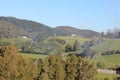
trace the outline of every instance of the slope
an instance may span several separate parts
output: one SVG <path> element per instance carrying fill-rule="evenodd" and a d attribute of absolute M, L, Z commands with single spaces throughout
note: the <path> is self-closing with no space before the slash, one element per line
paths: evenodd
<path fill-rule="evenodd" d="M 92 49 L 93 49 L 98 52 L 102 52 L 110 50 L 119 50 L 120 48 L 120 39 L 111 39 L 107 40 L 103 43 L 102 44 L 98 44 L 92 47 Z"/>
<path fill-rule="evenodd" d="M 31 38 L 35 39 L 39 38 L 37 39 L 43 39 L 49 36 L 52 36 L 54 32 L 53 29 L 43 24 L 28 20 L 20 19 L 12 17 L 0 17 L 0 21 L 3 21 L 9 23 L 13 25 L 15 25 L 16 28 L 23 30 L 28 34 L 25 35 Z M 4 25 L 6 25 L 5 23 Z"/>
<path fill-rule="evenodd" d="M 63 33 L 68 34 L 66 35 L 76 34 L 77 36 L 81 36 L 89 38 L 101 35 L 99 33 L 91 30 L 83 30 L 75 28 L 68 26 L 59 26 L 54 29 L 61 31 Z"/>

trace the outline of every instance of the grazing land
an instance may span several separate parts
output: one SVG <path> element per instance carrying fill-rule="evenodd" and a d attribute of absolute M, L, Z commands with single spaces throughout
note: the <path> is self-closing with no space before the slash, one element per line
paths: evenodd
<path fill-rule="evenodd" d="M 113 55 L 106 55 L 99 57 L 93 60 L 96 62 L 101 61 L 105 64 L 105 68 L 110 68 L 120 66 L 120 54 L 117 54 Z"/>
<path fill-rule="evenodd" d="M 120 48 L 120 39 L 106 39 L 106 41 L 104 43 L 93 46 L 92 49 L 93 49 L 98 52 L 102 52 L 110 50 L 119 50 Z"/>
<path fill-rule="evenodd" d="M 105 80 L 105 78 L 109 78 L 106 80 L 113 80 L 113 78 L 118 77 L 120 76 L 117 74 L 104 74 L 98 73 L 95 77 L 99 80 Z"/>

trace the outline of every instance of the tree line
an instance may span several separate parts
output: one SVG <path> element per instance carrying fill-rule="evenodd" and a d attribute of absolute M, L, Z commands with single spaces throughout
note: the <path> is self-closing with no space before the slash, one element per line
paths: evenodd
<path fill-rule="evenodd" d="M 93 79 L 96 74 L 97 73 L 95 64 L 87 59 L 75 56 L 76 55 L 69 56 L 65 59 L 61 58 L 63 57 L 59 55 L 53 55 L 46 57 L 48 58 L 42 59 L 29 59 L 23 56 L 18 53 L 18 49 L 16 47 L 12 46 L 3 46 L 1 47 L 0 48 L 0 79 L 3 80 L 88 80 Z"/>

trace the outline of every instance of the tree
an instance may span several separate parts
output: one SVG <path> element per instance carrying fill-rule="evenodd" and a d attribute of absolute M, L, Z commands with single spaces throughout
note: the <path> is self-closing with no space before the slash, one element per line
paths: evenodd
<path fill-rule="evenodd" d="M 76 51 L 80 51 L 81 50 L 79 42 L 76 40 L 75 41 L 73 45 L 73 50 Z"/>
<path fill-rule="evenodd" d="M 42 66 L 40 72 L 39 76 L 35 79 L 38 80 L 64 80 L 65 76 L 64 62 L 62 59 L 61 57 L 60 59 L 60 57 L 56 55 L 57 56 L 53 55 L 50 55 L 52 56 L 47 57 L 43 62 L 41 66 Z"/>
<path fill-rule="evenodd" d="M 82 53 L 82 57 L 91 58 L 93 58 L 99 56 L 97 52 L 88 47 L 86 49 L 85 47 Z"/>
<path fill-rule="evenodd" d="M 65 46 L 65 52 L 69 52 L 73 51 L 73 50 L 72 46 L 68 44 L 68 45 Z"/>
<path fill-rule="evenodd" d="M 77 76 L 77 68 L 78 60 L 76 56 L 74 55 L 72 55 L 68 57 L 66 61 L 66 65 L 65 63 L 66 67 L 65 65 L 66 75 L 65 80 L 75 80 Z"/>
<path fill-rule="evenodd" d="M 28 41 L 24 43 L 23 43 L 21 47 L 21 52 L 28 53 L 33 53 L 36 47 L 35 44 L 36 43 L 32 41 Z"/>
<path fill-rule="evenodd" d="M 78 74 L 76 80 L 89 80 L 93 78 L 94 78 L 95 74 L 96 76 L 97 70 L 97 69 L 94 63 L 91 63 L 89 60 L 81 58 L 82 57 L 78 57 L 78 65 L 77 70 L 78 68 L 77 73 Z"/>
<path fill-rule="evenodd" d="M 56 42 L 52 41 L 50 42 L 42 43 L 44 44 L 40 46 L 41 52 L 43 54 L 59 54 L 63 52 L 63 50 L 60 44 Z"/>
<path fill-rule="evenodd" d="M 106 66 L 104 62 L 100 61 L 97 62 L 97 67 L 100 68 L 104 68 Z"/>
<path fill-rule="evenodd" d="M 49 65 L 49 76 L 51 80 L 64 80 L 65 76 L 64 63 L 62 59 L 63 58 L 58 57 L 60 56 L 53 56 L 55 55 L 48 57 Z"/>
<path fill-rule="evenodd" d="M 41 59 L 39 65 L 38 63 L 39 67 L 38 65 L 39 71 L 40 71 L 38 76 L 34 79 L 36 80 L 50 80 L 48 74 L 49 68 L 48 64 L 49 65 L 48 61 L 44 60 L 46 61 L 41 61 Z"/>
<path fill-rule="evenodd" d="M 1 52 L 2 56 L 0 56 L 0 80 L 32 80 L 35 76 L 36 78 L 36 75 L 38 71 L 37 72 L 37 68 L 36 64 L 34 64 L 32 60 L 29 59 L 18 54 L 18 49 L 14 46 L 3 46 L 1 47 L 0 48 L 0 54 Z"/>

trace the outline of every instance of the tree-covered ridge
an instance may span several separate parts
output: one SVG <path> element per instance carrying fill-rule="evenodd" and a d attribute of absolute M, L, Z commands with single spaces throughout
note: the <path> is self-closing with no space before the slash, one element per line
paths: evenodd
<path fill-rule="evenodd" d="M 0 38 L 11 38 L 19 36 L 27 35 L 27 32 L 24 30 L 20 28 L 15 25 L 8 22 L 2 21 L 0 19 Z"/>
<path fill-rule="evenodd" d="M 6 26 L 6 22 L 10 24 L 15 26 L 15 27 L 18 32 L 20 28 L 21 30 L 25 31 L 26 34 L 22 36 L 26 36 L 32 38 L 36 40 L 41 39 L 41 40 L 48 37 L 48 36 L 52 36 L 54 33 L 53 29 L 43 24 L 32 21 L 27 20 L 19 19 L 12 17 L 0 17 L 0 21 L 3 21 L 4 23 L 5 24 L 0 24 L 1 25 Z M 9 29 L 9 31 L 13 31 L 15 29 Z M 21 36 L 19 34 L 16 36 Z M 9 27 L 11 28 L 10 25 Z M 19 32 L 22 33 L 24 32 Z"/>
<path fill-rule="evenodd" d="M 68 26 L 59 26 L 55 28 L 56 30 L 61 31 L 63 32 L 61 33 L 64 33 L 70 36 L 72 36 L 73 33 L 73 36 L 80 36 L 89 38 L 101 35 L 98 33 L 98 32 L 90 30 L 83 30 L 75 28 Z"/>
<path fill-rule="evenodd" d="M 34 21 L 22 19 L 20 19 L 12 17 L 0 17 L 0 23 L 1 21 L 0 26 L 1 26 L 0 29 L 1 30 L 0 33 L 4 33 L 3 32 L 5 33 L 6 31 L 8 32 L 6 33 L 11 32 L 11 35 L 16 35 L 12 37 L 21 36 L 26 36 L 35 40 L 40 41 L 38 40 L 43 40 L 49 37 L 50 36 L 59 36 L 57 35 L 62 36 L 60 35 L 64 36 L 62 35 L 67 36 L 71 36 L 72 34 L 76 34 L 77 36 L 90 37 L 88 38 L 93 37 L 100 35 L 99 34 L 99 33 L 94 31 L 88 30 L 82 30 L 74 28 L 69 27 L 53 28 L 50 27 L 40 23 Z M 3 36 L 3 34 L 0 34 L 0 36 L 6 37 L 6 35 Z M 4 26 L 4 29 L 2 29 L 2 26 Z M 7 36 L 11 37 L 11 36 L 7 34 L 8 35 Z M 10 26 L 7 25 L 9 24 Z M 13 32 L 15 33 L 12 33 Z"/>

